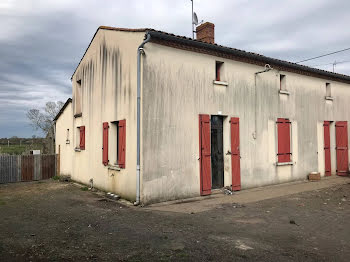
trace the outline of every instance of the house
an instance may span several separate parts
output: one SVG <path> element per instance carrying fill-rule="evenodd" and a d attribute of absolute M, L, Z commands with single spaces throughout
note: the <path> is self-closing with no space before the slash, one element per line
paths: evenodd
<path fill-rule="evenodd" d="M 74 145 L 70 142 L 74 140 L 72 139 L 73 125 L 73 119 L 72 100 L 70 97 L 65 103 L 59 112 L 54 119 L 55 125 L 55 129 L 56 139 L 55 137 L 56 152 L 59 156 L 57 159 L 57 170 L 60 175 L 71 176 L 73 173 L 72 164 L 73 166 L 74 152 Z"/>
<path fill-rule="evenodd" d="M 128 29 L 100 26 L 96 32 L 72 77 L 73 95 L 71 102 L 56 119 L 56 150 L 61 156 L 61 170 L 77 181 L 88 184 L 91 179 L 95 187 L 118 194 L 126 199 L 145 204 L 211 194 L 215 190 L 232 185 L 233 190 L 238 190 L 305 179 L 310 172 L 319 171 L 322 176 L 348 175 L 348 133 L 347 124 L 350 119 L 350 77 L 215 44 L 213 23 L 205 23 L 197 27 L 197 40 L 150 29 Z"/>

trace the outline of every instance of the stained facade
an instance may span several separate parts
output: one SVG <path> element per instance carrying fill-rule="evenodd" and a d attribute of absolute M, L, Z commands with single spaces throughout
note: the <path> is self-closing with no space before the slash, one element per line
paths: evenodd
<path fill-rule="evenodd" d="M 134 202 L 138 188 L 136 181 L 137 131 L 137 74 L 140 74 L 141 84 L 140 131 L 141 135 L 140 154 L 140 199 L 143 204 L 210 194 L 216 189 L 229 186 L 237 190 L 304 179 L 311 172 L 315 171 L 325 175 L 346 175 L 348 171 L 348 133 L 347 124 L 350 119 L 350 77 L 310 68 L 242 51 L 148 29 L 127 29 L 99 27 L 84 56 L 72 77 L 73 95 L 72 99 L 71 150 L 71 174 L 73 179 L 86 184 L 92 179 L 95 187 L 118 194 Z M 148 36 L 149 40 L 142 49 L 140 73 L 137 69 L 137 48 Z M 57 123 L 56 134 L 58 141 L 68 127 L 60 128 Z M 210 35 L 214 37 L 214 26 L 208 26 Z M 84 136 L 84 149 L 80 147 Z"/>

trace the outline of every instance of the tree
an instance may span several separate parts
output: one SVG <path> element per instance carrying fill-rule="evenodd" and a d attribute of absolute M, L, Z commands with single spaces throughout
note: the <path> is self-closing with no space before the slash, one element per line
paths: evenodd
<path fill-rule="evenodd" d="M 61 101 L 57 101 L 59 102 L 47 102 L 45 106 L 42 110 L 36 109 L 32 109 L 28 110 L 27 115 L 26 113 L 28 119 L 30 120 L 32 127 L 36 130 L 42 130 L 46 135 L 52 127 L 53 125 L 53 120 L 63 106 L 65 104 Z"/>

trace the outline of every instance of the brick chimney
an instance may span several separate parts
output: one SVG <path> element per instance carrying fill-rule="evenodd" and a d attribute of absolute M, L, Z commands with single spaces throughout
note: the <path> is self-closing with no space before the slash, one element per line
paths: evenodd
<path fill-rule="evenodd" d="M 209 22 L 205 22 L 205 23 L 200 25 L 197 27 L 196 28 L 196 39 L 202 41 L 213 44 L 215 43 L 214 38 L 214 29 L 215 25 L 214 24 Z"/>

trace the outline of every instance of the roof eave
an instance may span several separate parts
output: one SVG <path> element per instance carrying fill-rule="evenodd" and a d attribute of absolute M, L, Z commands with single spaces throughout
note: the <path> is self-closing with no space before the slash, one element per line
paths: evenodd
<path fill-rule="evenodd" d="M 261 63 L 262 64 L 270 64 L 271 66 L 278 67 L 282 69 L 292 69 L 296 71 L 300 71 L 315 75 L 321 76 L 324 78 L 328 78 L 337 81 L 345 82 L 350 84 L 350 76 L 334 73 L 290 62 L 285 61 L 256 54 L 237 49 L 222 46 L 208 43 L 184 37 L 180 37 L 162 32 L 158 31 L 150 31 L 149 34 L 151 34 L 151 39 L 154 38 L 158 39 L 196 47 L 220 53 L 230 54 L 236 57 L 240 57 Z"/>
<path fill-rule="evenodd" d="M 58 119 L 64 111 L 65 109 L 68 105 L 68 104 L 72 102 L 72 98 L 68 98 L 67 100 L 60 110 L 56 116 L 53 120 L 53 121 L 57 121 Z"/>

